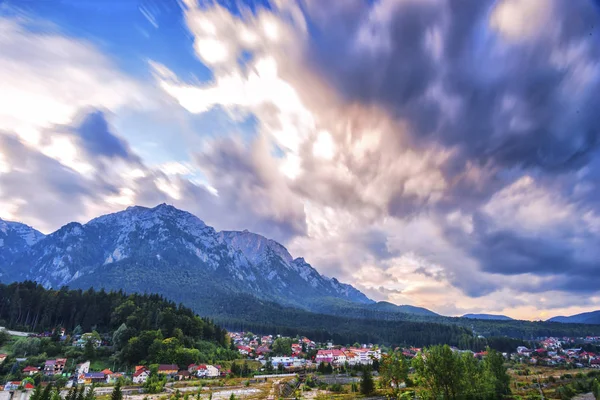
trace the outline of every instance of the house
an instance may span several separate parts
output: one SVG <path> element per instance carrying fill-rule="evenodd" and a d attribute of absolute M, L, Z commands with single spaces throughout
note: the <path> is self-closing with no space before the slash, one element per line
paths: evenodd
<path fill-rule="evenodd" d="M 306 360 L 300 358 L 294 357 L 289 357 L 283 356 L 285 357 L 272 357 L 271 362 L 274 368 L 278 368 L 281 364 L 285 368 L 296 368 L 301 367 L 305 364 Z"/>
<path fill-rule="evenodd" d="M 179 367 L 177 365 L 173 364 L 160 364 L 158 367 L 158 374 L 169 375 L 175 375 L 179 371 Z"/>
<path fill-rule="evenodd" d="M 4 362 L 7 357 L 7 354 L 0 354 L 0 364 Z"/>
<path fill-rule="evenodd" d="M 343 365 L 347 360 L 346 356 L 345 351 L 338 349 L 329 349 L 327 350 L 319 350 L 316 355 L 315 360 L 317 364 L 324 363 L 328 363 L 336 365 Z"/>
<path fill-rule="evenodd" d="M 219 377 L 220 375 L 220 368 L 217 367 L 219 366 L 207 365 L 203 364 L 198 366 L 197 372 L 197 376 L 203 378 L 212 378 Z"/>
<path fill-rule="evenodd" d="M 10 381 L 6 383 L 4 387 L 4 391 L 12 391 L 16 390 L 20 387 L 22 382 L 20 381 Z"/>
<path fill-rule="evenodd" d="M 82 379 L 80 376 L 80 381 L 84 380 L 83 381 L 83 383 L 87 384 L 100 383 L 105 383 L 106 381 L 106 376 L 104 373 L 100 372 L 93 372 L 89 373 L 83 374 Z"/>
<path fill-rule="evenodd" d="M 197 374 L 198 369 L 198 365 L 194 364 L 190 364 L 189 366 L 188 364 L 188 369 L 187 369 L 190 374 Z"/>
<path fill-rule="evenodd" d="M 265 345 L 263 345 L 256 348 L 255 353 L 257 356 L 264 355 L 271 353 L 271 350 Z"/>
<path fill-rule="evenodd" d="M 147 380 L 150 374 L 150 372 L 146 367 L 142 366 L 136 366 L 136 370 L 132 378 L 133 383 L 140 384 L 144 384 Z"/>
<path fill-rule="evenodd" d="M 248 346 L 238 345 L 237 348 L 240 354 L 244 355 L 248 355 L 252 353 L 253 351 L 254 350 L 250 347 Z"/>
<path fill-rule="evenodd" d="M 59 359 L 52 360 L 48 360 L 45 362 L 44 369 L 44 375 L 50 376 L 59 374 L 63 374 L 62 373 L 65 367 L 67 359 L 65 358 L 57 358 Z"/>
<path fill-rule="evenodd" d="M 123 377 L 123 374 L 121 373 L 113 373 L 105 375 L 106 377 L 106 383 L 108 384 L 112 383 L 116 383 L 119 379 Z"/>
<path fill-rule="evenodd" d="M 77 376 L 88 373 L 89 371 L 90 365 L 90 361 L 86 361 L 86 362 L 78 364 L 77 363 L 76 370 L 76 374 Z"/>
<path fill-rule="evenodd" d="M 26 390 L 31 390 L 35 388 L 35 386 L 29 382 L 28 382 L 22 387 Z"/>
<path fill-rule="evenodd" d="M 38 367 L 28 366 L 23 369 L 23 374 L 26 375 L 30 376 L 34 375 L 39 372 L 39 368 Z"/>
<path fill-rule="evenodd" d="M 191 377 L 191 375 L 189 371 L 187 370 L 181 370 L 177 372 L 176 378 L 181 381 L 182 380 L 189 380 Z"/>

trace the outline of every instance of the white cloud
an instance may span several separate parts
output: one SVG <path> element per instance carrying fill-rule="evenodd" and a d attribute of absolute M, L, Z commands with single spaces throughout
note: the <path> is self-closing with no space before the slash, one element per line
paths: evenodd
<path fill-rule="evenodd" d="M 28 30 L 28 26 L 37 24 L 34 20 L 0 18 L 0 80 L 3 84 L 0 94 L 0 129 L 14 132 L 31 143 L 37 144 L 41 141 L 41 129 L 49 127 L 54 124 L 69 124 L 80 109 L 87 107 L 99 107 L 109 109 L 116 109 L 124 106 L 133 107 L 147 104 L 147 100 L 138 84 L 117 71 L 111 61 L 89 43 L 64 36 L 54 31 L 42 28 L 34 31 Z"/>

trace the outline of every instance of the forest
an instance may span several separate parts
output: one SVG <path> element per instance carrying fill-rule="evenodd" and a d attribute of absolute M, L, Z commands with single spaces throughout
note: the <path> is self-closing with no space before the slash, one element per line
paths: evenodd
<path fill-rule="evenodd" d="M 172 363 L 184 365 L 212 360 L 232 360 L 238 356 L 237 351 L 230 349 L 228 336 L 225 330 L 208 319 L 199 317 L 190 309 L 167 300 L 158 295 L 138 294 L 128 295 L 122 292 L 111 292 L 90 290 L 46 289 L 33 281 L 0 286 L 0 324 L 10 329 L 38 333 L 42 332 L 41 337 L 17 339 L 12 346 L 13 355 L 39 356 L 41 362 L 45 357 L 66 356 L 78 362 L 88 359 L 112 358 L 117 363 L 128 365 L 143 363 Z M 105 346 L 87 346 L 93 341 L 87 340 L 85 347 L 66 345 L 73 338 L 87 335 Z M 58 337 L 62 327 L 66 336 Z M 2 365 L 8 368 L 9 362 Z"/>

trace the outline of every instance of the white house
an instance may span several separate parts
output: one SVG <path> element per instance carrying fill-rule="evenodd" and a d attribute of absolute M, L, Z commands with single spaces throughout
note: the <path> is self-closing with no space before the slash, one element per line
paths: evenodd
<path fill-rule="evenodd" d="M 215 366 L 206 364 L 207 365 L 203 364 L 198 366 L 197 372 L 197 376 L 199 377 L 210 378 L 219 377 L 220 373 L 219 369 Z"/>
<path fill-rule="evenodd" d="M 83 363 L 77 365 L 76 370 L 76 375 L 78 376 L 80 375 L 89 373 L 90 363 L 90 361 L 87 361 Z"/>
<path fill-rule="evenodd" d="M 285 357 L 272 357 L 270 360 L 274 368 L 276 368 L 280 365 L 282 365 L 286 368 L 295 367 L 302 367 L 305 363 L 306 360 L 300 358 L 294 357 L 287 357 L 283 356 Z"/>
<path fill-rule="evenodd" d="M 133 375 L 132 382 L 138 384 L 142 384 L 146 382 L 150 374 L 149 370 L 147 368 L 143 367 L 136 370 L 136 371 Z"/>

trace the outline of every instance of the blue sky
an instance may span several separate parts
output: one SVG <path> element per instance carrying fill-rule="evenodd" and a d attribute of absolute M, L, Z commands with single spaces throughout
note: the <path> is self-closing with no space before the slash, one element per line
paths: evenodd
<path fill-rule="evenodd" d="M 494 312 L 527 319 L 599 309 L 598 283 L 600 224 L 599 194 L 600 19 L 597 2 L 589 0 L 473 0 L 452 8 L 448 0 L 246 1 L 46 1 L 8 0 L 0 8 L 0 167 L 0 218 L 25 222 L 47 233 L 71 221 L 84 222 L 100 214 L 117 211 L 133 204 L 153 206 L 164 201 L 192 212 L 217 229 L 249 229 L 284 243 L 294 256 L 302 256 L 322 273 L 352 284 L 374 299 L 424 306 L 441 313 Z"/>

